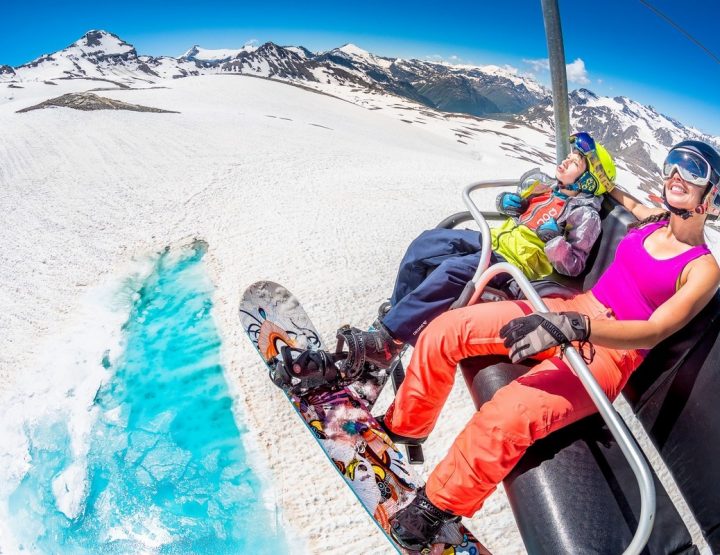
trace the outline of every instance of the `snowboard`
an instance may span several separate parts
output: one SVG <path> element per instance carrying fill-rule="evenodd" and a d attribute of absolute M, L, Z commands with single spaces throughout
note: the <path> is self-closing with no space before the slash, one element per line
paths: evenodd
<path fill-rule="evenodd" d="M 384 432 L 370 411 L 388 377 L 386 371 L 373 371 L 364 373 L 361 379 L 343 387 L 338 386 L 321 388 L 300 394 L 285 389 L 284 393 L 317 442 L 366 510 L 399 553 L 408 553 L 393 540 L 389 533 L 391 517 L 410 502 L 423 482 L 414 472 L 401 451 Z M 297 299 L 284 287 L 271 281 L 260 281 L 249 286 L 244 293 L 240 304 L 239 315 L 244 330 L 271 373 L 279 359 L 281 347 L 285 345 L 300 349 L 325 349 L 321 337 Z M 441 531 L 437 541 L 427 553 L 437 554 L 446 553 L 489 555 L 489 551 L 460 523 L 448 523 Z"/>

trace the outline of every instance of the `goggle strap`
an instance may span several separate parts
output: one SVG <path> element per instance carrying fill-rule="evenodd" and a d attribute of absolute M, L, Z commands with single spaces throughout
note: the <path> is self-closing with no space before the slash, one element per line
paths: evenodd
<path fill-rule="evenodd" d="M 720 216 L 720 184 L 711 186 L 706 197 L 708 201 L 708 205 L 707 214 L 714 216 Z"/>
<path fill-rule="evenodd" d="M 594 194 L 597 190 L 598 186 L 598 183 L 596 179 L 589 171 L 585 171 L 577 180 L 578 185 L 578 189 L 586 193 Z"/>
<path fill-rule="evenodd" d="M 591 167 L 593 176 L 599 181 L 606 191 L 611 191 L 613 188 L 613 184 L 606 174 L 601 162 L 595 151 L 593 150 L 586 155 L 586 159 L 589 167 Z"/>

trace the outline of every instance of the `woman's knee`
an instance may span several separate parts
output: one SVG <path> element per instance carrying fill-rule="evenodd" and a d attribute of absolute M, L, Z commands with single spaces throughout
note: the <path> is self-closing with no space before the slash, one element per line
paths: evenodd
<path fill-rule="evenodd" d="M 498 390 L 491 400 L 480 408 L 482 419 L 491 430 L 502 435 L 503 439 L 510 442 L 519 447 L 527 447 L 537 440 L 547 435 L 551 426 L 550 414 L 552 410 L 541 398 L 521 386 L 516 382 L 512 382 L 506 386 Z"/>

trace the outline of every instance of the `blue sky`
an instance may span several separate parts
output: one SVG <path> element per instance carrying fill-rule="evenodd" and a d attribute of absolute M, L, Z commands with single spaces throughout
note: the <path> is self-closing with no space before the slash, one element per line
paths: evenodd
<path fill-rule="evenodd" d="M 350 42 L 379 55 L 424 58 L 436 57 L 462 63 L 510 65 L 548 84 L 549 74 L 536 62 L 547 58 L 540 0 L 433 2 L 382 2 L 375 0 L 354 3 L 320 0 L 312 2 L 277 0 L 273 2 L 207 0 L 203 2 L 180 0 L 170 3 L 130 0 L 119 3 L 80 1 L 61 2 L 42 0 L 34 2 L 12 2 L 3 9 L 5 22 L 0 33 L 0 64 L 19 65 L 44 54 L 64 48 L 90 29 L 107 29 L 134 45 L 140 54 L 177 56 L 196 43 L 206 48 L 232 48 L 253 41 L 307 46 L 311 51 L 325 50 Z M 713 134 L 720 135 L 720 63 L 637 0 L 611 0 L 600 2 L 559 1 L 568 63 L 575 62 L 570 89 L 584 86 L 601 95 L 623 95 L 653 106 L 661 112 Z M 716 0 L 649 0 L 651 4 L 674 20 L 720 58 L 720 2 Z"/>

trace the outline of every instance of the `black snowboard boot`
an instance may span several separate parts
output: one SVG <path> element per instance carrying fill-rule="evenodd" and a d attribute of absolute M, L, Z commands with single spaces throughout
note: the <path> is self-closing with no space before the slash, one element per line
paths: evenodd
<path fill-rule="evenodd" d="M 451 522 L 459 522 L 461 518 L 450 513 L 442 510 L 431 503 L 425 493 L 425 488 L 421 487 L 417 492 L 416 496 L 408 506 L 398 512 L 391 520 L 391 535 L 401 546 L 410 551 L 422 551 L 430 548 L 438 536 L 444 524 Z"/>
<path fill-rule="evenodd" d="M 383 430 L 389 437 L 393 442 L 397 444 L 412 445 L 420 445 L 426 441 L 427 437 L 415 438 L 400 435 L 395 433 L 388 428 L 385 422 L 385 415 L 380 415 L 375 417 L 378 423 Z"/>
<path fill-rule="evenodd" d="M 376 320 L 371 331 L 364 331 L 354 327 L 344 326 L 337 331 L 338 351 L 342 350 L 343 345 L 347 343 L 348 351 L 346 360 L 344 364 L 344 371 L 351 376 L 359 376 L 368 364 L 372 365 L 380 369 L 388 369 L 393 361 L 401 352 L 404 344 L 397 342 L 380 322 Z"/>

